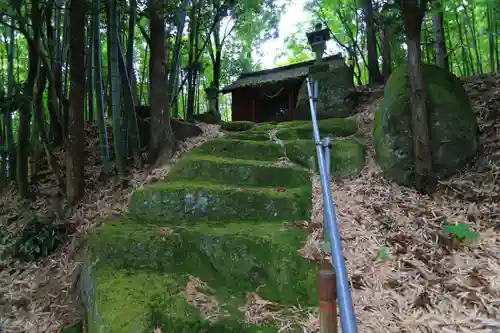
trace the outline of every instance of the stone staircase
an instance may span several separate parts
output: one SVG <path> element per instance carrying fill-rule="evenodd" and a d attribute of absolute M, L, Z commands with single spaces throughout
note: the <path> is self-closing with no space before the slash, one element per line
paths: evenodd
<path fill-rule="evenodd" d="M 317 306 L 316 283 L 316 265 L 302 258 L 298 251 L 303 246 L 308 232 L 298 227 L 285 226 L 286 222 L 309 220 L 311 213 L 312 186 L 308 168 L 315 168 L 315 153 L 310 122 L 292 122 L 275 125 L 266 124 L 208 142 L 186 154 L 172 169 L 165 181 L 139 189 L 133 194 L 129 207 L 129 215 L 106 223 L 90 237 L 84 267 L 80 281 L 83 299 L 88 313 L 89 333 L 104 332 L 116 333 L 149 332 L 161 327 L 163 333 L 204 332 L 277 332 L 272 322 L 262 326 L 248 324 L 241 309 L 247 301 L 247 293 L 256 292 L 263 298 L 286 307 L 297 306 Z M 331 119 L 320 122 L 321 133 L 343 138 L 335 142 L 332 154 L 333 177 L 347 177 L 355 175 L 364 166 L 364 143 L 356 136 L 357 124 L 350 119 Z M 197 288 L 197 293 L 213 303 L 212 310 L 207 312 L 189 292 L 197 277 L 207 284 Z M 288 157 L 295 165 L 278 163 L 284 156 Z M 271 140 L 271 130 L 277 136 Z"/>

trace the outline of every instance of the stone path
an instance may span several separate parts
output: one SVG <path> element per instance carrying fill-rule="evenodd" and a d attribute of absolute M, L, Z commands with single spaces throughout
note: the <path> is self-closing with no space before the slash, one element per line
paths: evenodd
<path fill-rule="evenodd" d="M 151 332 L 160 327 L 163 333 L 204 332 L 276 332 L 276 327 L 249 325 L 240 308 L 245 305 L 247 293 L 256 291 L 262 298 L 287 306 L 317 306 L 315 275 L 317 265 L 302 258 L 298 251 L 304 244 L 308 232 L 296 227 L 285 227 L 284 223 L 311 219 L 311 182 L 308 167 L 314 167 L 314 148 L 311 125 L 307 121 L 278 124 L 276 135 L 281 142 L 270 141 L 269 133 L 275 126 L 267 124 L 208 142 L 186 154 L 171 170 L 165 182 L 151 185 L 138 190 L 133 194 L 129 207 L 129 215 L 118 220 L 108 222 L 90 237 L 85 266 L 81 278 L 81 289 L 88 313 L 89 333 L 102 332 L 120 333 Z M 339 137 L 351 137 L 335 142 L 333 150 L 333 175 L 340 177 L 352 176 L 362 168 L 364 163 L 364 144 L 356 137 L 357 123 L 347 119 L 321 121 L 321 131 Z M 278 163 L 285 156 L 297 164 Z M 194 280 L 199 282 L 194 294 L 189 292 Z M 207 310 L 209 299 L 211 308 Z"/>

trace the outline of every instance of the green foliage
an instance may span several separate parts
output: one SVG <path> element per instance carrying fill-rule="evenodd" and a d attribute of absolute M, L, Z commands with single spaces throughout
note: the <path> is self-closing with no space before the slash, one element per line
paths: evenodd
<path fill-rule="evenodd" d="M 454 238 L 460 241 L 470 241 L 474 242 L 478 240 L 479 234 L 478 233 L 470 230 L 470 226 L 464 223 L 460 223 L 455 225 L 450 225 L 446 224 L 443 226 L 443 230 Z"/>
<path fill-rule="evenodd" d="M 383 261 L 389 260 L 390 258 L 389 251 L 388 247 L 384 246 L 383 246 L 379 248 L 377 255 L 377 259 Z"/>
<path fill-rule="evenodd" d="M 27 261 L 33 261 L 49 255 L 54 251 L 62 244 L 66 241 L 68 233 L 68 225 L 63 223 L 54 223 L 43 221 L 36 217 L 31 217 L 24 227 L 19 237 L 17 237 L 9 249 L 4 254 L 11 255 L 16 258 Z M 4 234 L 4 239 L 10 236 Z"/>

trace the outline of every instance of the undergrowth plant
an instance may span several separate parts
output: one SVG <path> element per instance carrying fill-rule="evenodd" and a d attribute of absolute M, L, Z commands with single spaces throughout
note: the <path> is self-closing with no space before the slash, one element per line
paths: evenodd
<path fill-rule="evenodd" d="M 460 223 L 455 225 L 445 224 L 443 227 L 444 232 L 451 235 L 453 243 L 477 242 L 479 234 L 471 230 L 469 225 L 464 223 Z"/>

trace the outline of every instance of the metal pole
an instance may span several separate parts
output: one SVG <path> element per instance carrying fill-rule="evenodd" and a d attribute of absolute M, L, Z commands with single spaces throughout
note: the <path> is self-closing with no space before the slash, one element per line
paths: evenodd
<path fill-rule="evenodd" d="M 330 136 L 329 136 L 324 139 L 323 140 L 324 160 L 326 172 L 326 178 L 328 179 L 328 183 L 330 184 L 331 178 L 331 166 L 330 168 L 331 160 L 331 149 Z M 325 209 L 326 205 L 324 203 L 324 224 L 323 237 L 326 242 L 329 242 L 330 237 L 328 231 L 329 230 L 325 230 L 328 224 L 326 220 L 326 214 Z M 315 104 L 315 109 L 316 111 L 317 104 Z"/>
<path fill-rule="evenodd" d="M 315 82 L 314 90 L 315 94 L 312 95 L 313 90 L 310 75 L 307 81 L 314 135 L 318 160 L 322 190 L 324 201 L 325 214 L 330 241 L 331 252 L 333 265 L 337 277 L 336 282 L 337 286 L 341 325 L 343 333 L 357 333 L 357 327 L 350 291 L 344 259 L 342 253 L 342 249 L 340 235 L 337 224 L 330 187 L 330 181 L 326 177 L 326 171 L 323 153 L 322 145 L 317 124 L 315 104 L 317 99 L 318 81 Z"/>

